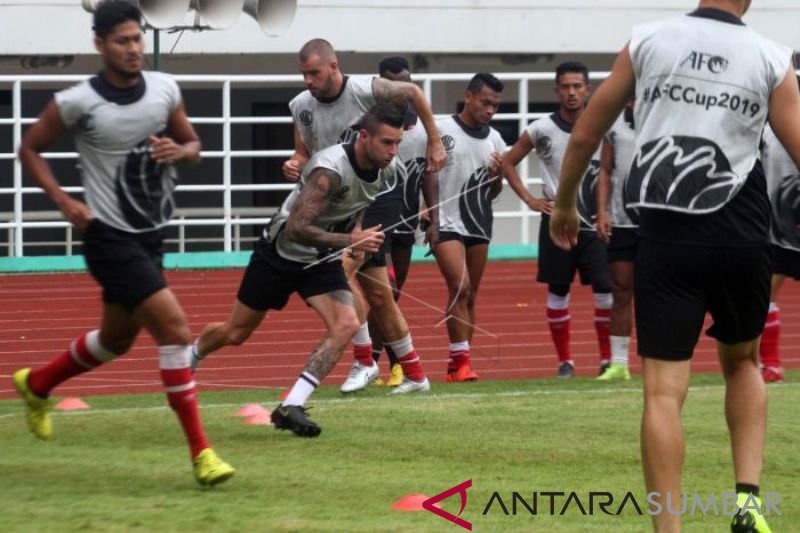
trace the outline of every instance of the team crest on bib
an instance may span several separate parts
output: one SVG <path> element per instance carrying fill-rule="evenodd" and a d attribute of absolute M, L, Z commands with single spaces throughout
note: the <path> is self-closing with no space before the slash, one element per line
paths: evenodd
<path fill-rule="evenodd" d="M 454 137 L 450 135 L 444 135 L 441 139 L 444 148 L 447 152 L 451 152 L 455 147 L 456 142 Z"/>
<path fill-rule="evenodd" d="M 594 226 L 594 220 L 597 212 L 596 191 L 599 173 L 599 161 L 592 160 L 589 167 L 581 181 L 578 198 L 578 205 L 577 207 L 579 216 L 584 223 L 589 226 Z"/>
<path fill-rule="evenodd" d="M 300 121 L 304 126 L 308 127 L 312 125 L 313 121 L 313 115 L 312 111 L 308 110 L 302 110 L 299 116 Z"/>
<path fill-rule="evenodd" d="M 648 142 L 641 147 L 634 158 L 625 188 L 625 204 L 632 206 L 661 206 L 684 212 L 711 212 L 723 206 L 743 184 L 746 176 L 741 178 L 734 173 L 727 158 L 720 147 L 709 139 L 685 136 L 667 136 Z"/>
<path fill-rule="evenodd" d="M 358 137 L 360 130 L 358 124 L 347 127 L 341 134 L 338 139 L 338 144 L 349 144 L 355 141 Z"/>
<path fill-rule="evenodd" d="M 552 158 L 552 139 L 547 136 L 538 137 L 535 143 L 535 149 L 536 153 L 540 159 L 544 160 L 548 160 Z"/>

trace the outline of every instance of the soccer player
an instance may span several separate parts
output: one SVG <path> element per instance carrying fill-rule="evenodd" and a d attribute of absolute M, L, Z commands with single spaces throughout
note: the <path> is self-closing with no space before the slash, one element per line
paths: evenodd
<path fill-rule="evenodd" d="M 94 369 L 128 352 L 142 328 L 148 331 L 159 347 L 161 376 L 170 406 L 175 411 L 189 444 L 196 480 L 203 485 L 215 485 L 231 477 L 235 470 L 220 459 L 210 447 L 199 417 L 196 389 L 190 367 L 191 334 L 187 318 L 162 275 L 163 231 L 174 208 L 173 191 L 177 182 L 176 163 L 197 164 L 200 160 L 201 143 L 188 119 L 177 83 L 165 74 L 142 71 L 144 42 L 139 8 L 123 2 L 108 1 L 99 5 L 94 15 L 95 46 L 103 58 L 103 70 L 89 80 L 57 93 L 24 137 L 18 154 L 27 173 L 41 186 L 73 226 L 84 233 L 84 255 L 91 274 L 103 288 L 103 314 L 100 327 L 77 338 L 66 351 L 41 368 L 20 370 L 13 374 L 13 383 L 26 404 L 28 426 L 40 440 L 52 438 L 50 393 L 55 387 L 71 378 Z M 63 192 L 41 152 L 69 130 L 74 133 L 81 164 L 86 204 Z"/>
<path fill-rule="evenodd" d="M 624 206 L 623 193 L 625 181 L 632 162 L 635 145 L 635 134 L 633 116 L 634 101 L 632 99 L 603 140 L 597 186 L 597 214 L 596 225 L 598 238 L 607 244 L 607 254 L 612 280 L 613 301 L 610 318 L 610 333 L 611 365 L 597 379 L 601 381 L 630 380 L 630 373 L 628 367 L 629 344 L 633 321 L 632 311 L 634 264 L 638 240 L 636 224 Z"/>
<path fill-rule="evenodd" d="M 770 208 L 763 171 L 757 162 L 759 139 L 766 119 L 796 165 L 800 165 L 800 94 L 792 63 L 792 50 L 768 40 L 746 26 L 741 19 L 751 3 L 747 0 L 700 0 L 698 9 L 687 15 L 635 27 L 630 41 L 617 58 L 610 76 L 596 92 L 574 130 L 562 169 L 561 186 L 550 221 L 553 240 L 564 249 L 576 245 L 578 228 L 576 205 L 579 181 L 601 138 L 635 93 L 636 151 L 626 186 L 626 206 L 638 208 L 640 229 L 634 292 L 639 354 L 643 362 L 644 406 L 641 434 L 645 481 L 648 492 L 660 494 L 654 500 L 665 506 L 666 494 L 679 499 L 685 446 L 680 414 L 688 391 L 691 357 L 708 311 L 715 322 L 707 332 L 717 340 L 718 354 L 726 384 L 725 414 L 730 433 L 739 513 L 732 518 L 731 530 L 762 533 L 770 530 L 763 515 L 743 507 L 748 502 L 758 504 L 766 428 L 766 388 L 758 368 L 758 344 L 768 310 L 771 276 L 767 244 L 770 220 Z M 652 517 L 656 531 L 679 531 L 681 517 L 664 511 Z"/>
<path fill-rule="evenodd" d="M 427 136 L 411 104 L 406 104 L 404 111 L 405 119 L 404 139 L 400 146 L 398 155 L 406 170 L 404 179 L 398 182 L 390 193 L 380 195 L 367 210 L 364 224 L 372 225 L 368 220 L 374 220 L 387 230 L 383 248 L 383 252 L 390 279 L 393 285 L 395 300 L 399 299 L 409 270 L 413 246 L 420 217 L 420 192 L 424 195 L 427 205 L 433 206 L 424 212 L 429 223 L 426 229 L 426 240 L 435 248 L 438 232 L 438 179 L 436 174 L 425 172 L 425 156 Z M 368 316 L 369 332 L 372 342 L 372 356 L 376 363 L 385 347 L 390 363 L 390 378 L 384 383 L 388 386 L 393 387 L 401 384 L 404 376 L 396 355 L 383 341 L 383 334 L 377 324 L 374 314 L 371 310 Z M 392 81 L 411 82 L 410 67 L 405 57 L 391 56 L 381 60 L 378 71 L 381 77 Z M 380 266 L 380 259 L 375 256 L 364 264 L 362 271 L 370 266 Z M 361 275 L 370 275 L 365 272 Z"/>
<path fill-rule="evenodd" d="M 446 158 L 432 112 L 420 88 L 411 83 L 391 81 L 378 77 L 345 76 L 339 68 L 337 57 L 330 43 L 321 39 L 313 39 L 304 45 L 299 54 L 299 66 L 308 88 L 289 103 L 295 126 L 295 153 L 284 165 L 284 175 L 293 181 L 309 156 L 326 147 L 350 140 L 359 129 L 355 126 L 365 110 L 377 102 L 389 102 L 403 109 L 409 103 L 417 113 L 428 136 L 426 156 L 426 169 L 435 173 L 442 165 Z M 378 377 L 379 369 L 372 357 L 372 343 L 366 318 L 366 307 L 361 296 L 361 290 L 386 340 L 393 342 L 403 341 L 404 350 L 410 345 L 411 351 L 407 354 L 396 354 L 401 363 L 405 356 L 412 363 L 409 368 L 403 367 L 404 380 L 399 389 L 405 393 L 424 389 L 425 375 L 417 373 L 421 367 L 412 362 L 418 359 L 405 318 L 396 303 L 385 264 L 371 264 L 361 271 L 356 284 L 355 279 L 366 258 L 359 254 L 348 254 L 343 257 L 345 268 L 362 322 L 353 339 L 354 351 L 354 362 L 348 377 L 341 387 L 342 392 L 352 392 L 362 389 Z M 416 373 L 409 375 L 407 371 L 413 368 Z"/>
<path fill-rule="evenodd" d="M 364 210 L 386 184 L 396 180 L 402 166 L 395 158 L 403 133 L 403 115 L 394 105 L 380 104 L 369 110 L 361 120 L 358 138 L 349 143 L 332 146 L 316 153 L 305 166 L 300 180 L 258 242 L 245 272 L 230 316 L 226 322 L 207 325 L 197 343 L 198 352 L 208 354 L 228 345 L 240 345 L 251 335 L 271 309 L 280 310 L 285 306 L 291 294 L 297 292 L 325 323 L 326 334 L 311 354 L 301 374 L 285 400 L 271 414 L 276 429 L 287 429 L 301 437 L 317 437 L 322 429 L 306 415 L 305 403 L 316 388 L 334 367 L 359 326 L 353 297 L 336 250 L 348 248 L 375 254 L 385 238 L 379 225 L 363 229 L 360 220 Z M 410 345 L 410 337 L 405 337 L 389 343 L 400 358 L 408 376 L 423 375 L 419 361 Z M 423 377 L 417 390 L 429 390 L 429 382 Z M 392 393 L 410 392 L 398 386 Z"/>
<path fill-rule="evenodd" d="M 570 316 L 569 311 L 570 287 L 577 269 L 582 284 L 592 286 L 595 303 L 594 323 L 598 339 L 600 358 L 600 374 L 610 365 L 609 321 L 612 304 L 612 288 L 606 253 L 606 246 L 598 237 L 594 227 L 595 203 L 595 190 L 600 154 L 593 156 L 581 185 L 580 215 L 581 222 L 578 246 L 568 252 L 555 247 L 549 236 L 548 227 L 553 200 L 559 187 L 559 176 L 564 160 L 564 153 L 575 123 L 583 112 L 591 90 L 587 66 L 577 62 L 564 62 L 556 68 L 555 93 L 559 101 L 559 110 L 548 117 L 532 122 L 503 159 L 503 173 L 514 191 L 532 209 L 542 213 L 539 235 L 539 249 L 537 281 L 548 285 L 546 313 L 552 339 L 556 349 L 559 363 L 557 375 L 562 378 L 573 378 L 575 366 L 570 343 Z M 535 198 L 527 190 L 516 170 L 516 165 L 534 149 L 540 161 L 544 184 L 544 199 Z"/>
<path fill-rule="evenodd" d="M 787 276 L 800 281 L 800 200 L 800 172 L 768 124 L 762 137 L 761 157 L 771 204 L 772 221 L 770 233 L 770 249 L 772 261 L 772 273 L 769 310 L 760 345 L 761 372 L 765 382 L 779 382 L 783 380 L 783 372 L 779 352 L 779 340 L 781 325 L 777 300 L 781 288 Z"/>
<path fill-rule="evenodd" d="M 470 81 L 464 93 L 464 109 L 458 114 L 439 120 L 439 126 L 449 161 L 439 173 L 439 188 L 441 196 L 438 244 L 432 249 L 448 289 L 448 303 L 445 316 L 449 340 L 449 357 L 445 382 L 476 381 L 478 376 L 471 366 L 470 350 L 476 322 L 475 304 L 486 262 L 493 226 L 492 200 L 502 191 L 502 180 L 500 173 L 502 154 L 507 147 L 501 136 L 489 123 L 499 107 L 504 85 L 493 74 L 479 72 Z"/>

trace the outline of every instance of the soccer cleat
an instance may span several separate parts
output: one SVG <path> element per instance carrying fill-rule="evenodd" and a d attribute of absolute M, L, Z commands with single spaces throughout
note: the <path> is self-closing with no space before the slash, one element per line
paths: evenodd
<path fill-rule="evenodd" d="M 36 437 L 43 440 L 47 440 L 51 439 L 53 434 L 52 423 L 52 418 L 50 412 L 52 409 L 52 402 L 48 399 L 37 396 L 29 387 L 29 376 L 31 372 L 30 367 L 16 371 L 12 377 L 14 386 L 26 405 L 26 418 L 29 429 Z"/>
<path fill-rule="evenodd" d="M 474 372 L 469 363 L 463 364 L 455 370 L 449 370 L 445 377 L 445 382 L 449 383 L 460 382 L 477 381 L 479 378 L 478 374 Z"/>
<path fill-rule="evenodd" d="M 415 392 L 428 392 L 430 389 L 429 379 L 425 378 L 421 381 L 414 381 L 408 378 L 404 378 L 403 382 L 387 394 L 405 394 Z"/>
<path fill-rule="evenodd" d="M 765 383 L 779 383 L 783 381 L 784 374 L 783 367 L 764 366 L 761 371 L 762 377 Z"/>
<path fill-rule="evenodd" d="M 296 435 L 302 437 L 314 438 L 320 435 L 322 428 L 306 416 L 307 409 L 302 406 L 289 406 L 279 405 L 271 414 L 272 423 L 276 429 L 292 431 Z"/>
<path fill-rule="evenodd" d="M 402 383 L 404 379 L 404 375 L 402 367 L 399 363 L 396 363 L 391 366 L 391 377 L 387 380 L 386 385 L 390 387 L 394 387 L 398 386 Z"/>
<path fill-rule="evenodd" d="M 378 365 L 373 363 L 371 366 L 364 366 L 358 361 L 354 361 L 351 369 L 347 378 L 341 386 L 339 390 L 343 393 L 349 393 L 364 389 L 371 383 L 377 379 L 379 375 L 379 369 Z"/>
<path fill-rule="evenodd" d="M 557 373 L 557 378 L 568 379 L 574 377 L 574 366 L 570 363 L 565 361 L 559 365 Z"/>
<path fill-rule="evenodd" d="M 761 513 L 752 509 L 755 502 L 760 510 L 763 508 L 760 499 L 752 494 L 737 493 L 737 504 L 738 510 L 731 523 L 731 533 L 771 533 L 771 530 L 764 517 Z"/>
<path fill-rule="evenodd" d="M 379 377 L 374 380 L 372 384 L 372 385 L 379 386 L 385 386 L 386 384 L 386 382 L 381 378 Z"/>
<path fill-rule="evenodd" d="M 622 380 L 626 381 L 631 379 L 629 369 L 627 365 L 619 363 L 611 363 L 609 367 L 602 374 L 595 379 L 599 381 L 613 381 Z"/>
<path fill-rule="evenodd" d="M 601 361 L 598 373 L 598 376 L 602 376 L 611 366 L 611 362 L 607 360 L 603 361 Z"/>
<path fill-rule="evenodd" d="M 193 458 L 193 469 L 196 480 L 200 485 L 207 486 L 213 486 L 221 483 L 233 477 L 235 469 L 225 462 L 210 448 L 206 448 Z"/>

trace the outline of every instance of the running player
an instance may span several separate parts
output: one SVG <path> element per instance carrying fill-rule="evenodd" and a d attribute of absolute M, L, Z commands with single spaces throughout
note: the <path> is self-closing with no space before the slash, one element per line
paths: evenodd
<path fill-rule="evenodd" d="M 197 343 L 199 353 L 208 354 L 225 346 L 242 344 L 260 324 L 270 309 L 280 310 L 285 306 L 291 294 L 297 292 L 320 317 L 326 326 L 326 333 L 318 347 L 312 352 L 303 371 L 285 399 L 271 415 L 276 429 L 287 429 L 301 437 L 317 437 L 322 428 L 306 416 L 305 403 L 316 388 L 334 367 L 359 325 L 354 303 L 337 251 L 344 248 L 376 253 L 384 239 L 380 226 L 362 228 L 360 219 L 365 209 L 385 185 L 397 179 L 403 167 L 395 158 L 402 137 L 403 115 L 394 105 L 381 104 L 369 110 L 361 120 L 358 138 L 350 143 L 333 146 L 318 152 L 305 165 L 301 179 L 258 242 L 244 275 L 230 316 L 226 322 L 207 325 Z M 389 343 L 399 356 L 407 375 L 419 380 L 416 390 L 429 390 L 429 385 L 408 336 Z M 393 393 L 411 392 L 398 386 Z"/>
<path fill-rule="evenodd" d="M 800 281 L 800 173 L 789 155 L 776 137 L 771 127 L 767 124 L 762 139 L 761 157 L 772 207 L 772 221 L 770 235 L 770 249 L 772 261 L 772 271 L 770 301 L 766 324 L 763 331 L 760 347 L 761 372 L 765 382 L 779 382 L 783 380 L 783 372 L 779 352 L 779 340 L 781 325 L 777 300 L 781 288 L 787 276 Z"/>
<path fill-rule="evenodd" d="M 634 101 L 632 99 L 603 140 L 597 188 L 597 214 L 596 225 L 598 238 L 607 244 L 607 254 L 612 279 L 613 301 L 610 319 L 611 366 L 596 379 L 601 381 L 630 380 L 630 373 L 628 367 L 629 345 L 633 322 L 632 308 L 633 292 L 634 264 L 638 240 L 636 224 L 624 206 L 623 197 L 624 184 L 631 166 L 635 145 L 635 134 L 633 116 Z"/>
<path fill-rule="evenodd" d="M 28 426 L 37 437 L 46 440 L 52 438 L 51 403 L 48 396 L 55 387 L 73 377 L 92 370 L 128 352 L 141 329 L 147 330 L 159 347 L 161 376 L 170 406 L 175 411 L 188 442 L 196 480 L 203 485 L 215 485 L 231 477 L 235 471 L 215 454 L 208 442 L 198 412 L 196 389 L 190 367 L 191 334 L 187 318 L 162 275 L 163 231 L 174 210 L 173 191 L 177 181 L 175 163 L 197 164 L 200 160 L 201 143 L 187 117 L 178 84 L 166 74 L 142 71 L 144 45 L 140 9 L 127 3 L 108 1 L 99 5 L 94 15 L 95 44 L 103 59 L 103 70 L 92 78 L 57 94 L 23 138 L 19 153 L 24 169 L 45 191 L 74 227 L 84 233 L 84 253 L 90 272 L 103 288 L 103 314 L 100 328 L 80 335 L 66 351 L 41 368 L 18 370 L 13 376 L 14 385 L 26 403 Z M 74 133 L 80 157 L 86 204 L 63 192 L 41 152 L 70 130 Z"/>
<path fill-rule="evenodd" d="M 439 185 L 441 193 L 440 217 L 438 241 L 433 251 L 448 289 L 448 303 L 445 316 L 449 340 L 449 357 L 445 382 L 476 381 L 479 375 L 472 369 L 470 353 L 476 320 L 475 304 L 486 262 L 493 228 L 492 200 L 502 191 L 502 180 L 500 173 L 502 154 L 507 147 L 500 134 L 489 123 L 499 107 L 504 85 L 493 74 L 479 72 L 471 79 L 464 93 L 465 102 L 462 112 L 438 121 L 444 146 L 448 153 L 448 164 L 439 172 Z"/>
<path fill-rule="evenodd" d="M 537 282 L 548 284 L 547 307 L 547 319 L 559 362 L 557 376 L 570 379 L 574 375 L 575 363 L 571 352 L 570 335 L 571 318 L 569 313 L 570 287 L 577 269 L 582 284 L 592 286 L 595 302 L 594 323 L 598 339 L 600 358 L 600 374 L 610 365 L 609 321 L 612 304 L 612 288 L 604 243 L 598 239 L 593 225 L 595 212 L 595 189 L 599 163 L 599 153 L 594 155 L 582 182 L 580 208 L 581 222 L 578 246 L 567 252 L 556 247 L 549 237 L 548 227 L 553 200 L 559 187 L 559 175 L 564 159 L 564 153 L 575 123 L 583 112 L 591 90 L 587 66 L 577 62 L 565 62 L 556 67 L 555 92 L 559 102 L 559 110 L 548 117 L 532 122 L 504 158 L 503 172 L 511 187 L 531 208 L 542 213 L 539 235 L 539 249 Z M 544 200 L 532 197 L 517 173 L 516 167 L 534 148 L 540 160 L 544 184 Z"/>
<path fill-rule="evenodd" d="M 731 531 L 764 533 L 770 530 L 763 515 L 756 511 L 763 463 L 767 401 L 766 388 L 758 368 L 758 344 L 768 311 L 771 276 L 768 246 L 770 207 L 763 171 L 757 161 L 760 138 L 766 119 L 796 165 L 800 167 L 800 94 L 792 63 L 792 50 L 764 38 L 741 22 L 750 0 L 701 0 L 697 10 L 685 16 L 635 27 L 631 41 L 618 56 L 610 76 L 596 92 L 573 133 L 562 170 L 560 188 L 551 219 L 552 240 L 565 249 L 576 245 L 579 221 L 576 210 L 579 182 L 600 140 L 635 92 L 636 151 L 626 187 L 626 206 L 638 208 L 640 236 L 636 265 L 634 294 L 639 353 L 643 362 L 644 402 L 641 436 L 646 488 L 663 511 L 667 498 L 680 499 L 685 446 L 680 414 L 688 391 L 691 357 L 708 311 L 715 322 L 707 332 L 718 341 L 718 354 L 726 384 L 725 414 L 731 440 L 739 512 L 732 518 Z M 680 531 L 680 515 L 663 512 L 653 515 L 656 531 Z"/>

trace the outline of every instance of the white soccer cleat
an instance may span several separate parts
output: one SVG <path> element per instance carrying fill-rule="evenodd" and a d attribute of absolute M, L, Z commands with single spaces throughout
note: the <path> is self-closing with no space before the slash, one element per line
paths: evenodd
<path fill-rule="evenodd" d="M 374 363 L 370 366 L 365 366 L 355 360 L 347 378 L 341 386 L 339 390 L 343 393 L 349 393 L 364 389 L 379 377 L 379 369 L 378 365 Z"/>
<path fill-rule="evenodd" d="M 389 394 L 405 394 L 415 392 L 426 392 L 430 391 L 430 385 L 429 381 L 426 377 L 421 381 L 414 381 L 408 378 L 404 378 L 403 382 L 392 390 Z"/>

